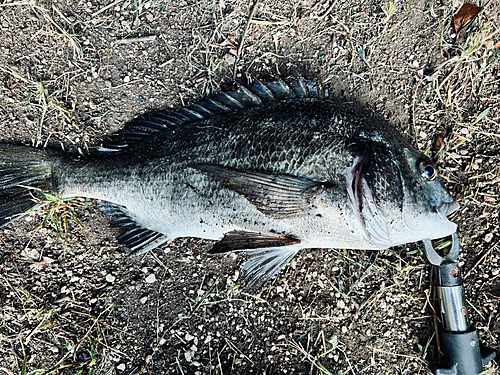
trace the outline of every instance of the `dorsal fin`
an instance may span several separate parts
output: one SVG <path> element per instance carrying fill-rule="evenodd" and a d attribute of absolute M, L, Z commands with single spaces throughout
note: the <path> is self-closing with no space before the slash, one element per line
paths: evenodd
<path fill-rule="evenodd" d="M 124 125 L 123 129 L 113 134 L 104 142 L 102 147 L 98 147 L 97 151 L 103 154 L 113 154 L 121 152 L 150 138 L 172 130 L 172 128 L 184 124 L 209 118 L 214 116 L 241 110 L 249 107 L 262 105 L 272 101 L 299 98 L 323 98 L 328 96 L 327 91 L 320 88 L 315 81 L 303 80 L 298 74 L 285 79 L 272 82 L 262 82 L 256 79 L 253 84 L 247 87 L 241 86 L 236 90 L 229 92 L 220 92 L 212 97 L 202 99 L 188 107 L 183 107 L 175 111 L 153 112 L 139 117 Z"/>
<path fill-rule="evenodd" d="M 107 215 L 113 218 L 110 223 L 115 226 L 119 226 L 128 230 L 122 235 L 118 239 L 119 242 L 125 244 L 134 255 L 139 255 L 147 252 L 169 241 L 169 238 L 165 235 L 161 233 L 145 228 L 128 214 L 125 207 L 108 202 L 100 202 L 99 207 L 100 210 Z"/>

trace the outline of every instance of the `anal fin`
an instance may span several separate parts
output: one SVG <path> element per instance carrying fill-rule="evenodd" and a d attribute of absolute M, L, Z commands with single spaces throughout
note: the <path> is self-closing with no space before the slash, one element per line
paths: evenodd
<path fill-rule="evenodd" d="M 126 229 L 127 231 L 117 239 L 119 242 L 124 244 L 134 255 L 138 255 L 143 254 L 165 243 L 169 242 L 170 238 L 163 234 L 143 227 L 139 222 L 129 215 L 125 207 L 107 202 L 100 202 L 99 209 L 107 215 L 113 218 L 111 222 L 112 225 L 121 227 Z"/>
<path fill-rule="evenodd" d="M 242 271 L 243 278 L 247 281 L 247 286 L 250 288 L 261 284 L 278 273 L 282 268 L 286 266 L 301 249 L 301 247 L 295 246 L 288 246 L 290 247 L 270 248 L 250 250 L 245 251 L 248 256 L 248 260 L 243 264 Z"/>
<path fill-rule="evenodd" d="M 214 246 L 209 253 L 218 253 L 232 251 L 243 251 L 248 255 L 249 259 L 244 263 L 242 271 L 244 278 L 247 282 L 247 286 L 252 287 L 262 283 L 276 274 L 285 266 L 286 266 L 295 255 L 301 249 L 300 240 L 291 236 L 280 235 L 273 233 L 263 233 L 248 231 L 233 231 L 228 233 L 218 242 Z"/>

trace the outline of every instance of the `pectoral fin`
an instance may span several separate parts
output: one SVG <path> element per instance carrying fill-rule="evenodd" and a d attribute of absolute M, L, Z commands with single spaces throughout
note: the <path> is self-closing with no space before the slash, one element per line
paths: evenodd
<path fill-rule="evenodd" d="M 316 202 L 319 194 L 322 190 L 331 186 L 328 182 L 318 182 L 305 178 L 287 175 L 280 175 L 269 173 L 235 169 L 231 168 L 205 164 L 191 165 L 191 167 L 211 176 L 218 181 L 225 187 L 234 191 L 246 197 L 258 210 L 267 215 L 274 218 L 284 218 L 301 217 L 309 215 L 317 209 Z"/>

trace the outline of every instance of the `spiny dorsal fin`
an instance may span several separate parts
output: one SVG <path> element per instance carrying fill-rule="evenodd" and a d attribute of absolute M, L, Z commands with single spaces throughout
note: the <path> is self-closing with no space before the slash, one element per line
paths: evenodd
<path fill-rule="evenodd" d="M 127 230 L 124 234 L 119 237 L 118 241 L 126 245 L 134 255 L 139 255 L 147 252 L 169 241 L 169 238 L 165 235 L 161 233 L 145 228 L 133 218 L 130 216 L 125 207 L 108 202 L 100 202 L 99 207 L 100 210 L 107 215 L 113 218 L 110 224 L 124 228 Z"/>
<path fill-rule="evenodd" d="M 274 233 L 266 233 L 238 230 L 237 230 L 226 233 L 220 241 L 216 243 L 210 251 L 210 253 L 221 253 L 239 250 L 246 250 L 262 248 L 281 247 L 300 243 L 300 240 L 291 236 L 281 235 Z"/>
<path fill-rule="evenodd" d="M 261 212 L 273 218 L 280 218 L 303 217 L 311 214 L 317 209 L 316 205 L 317 197 L 322 190 L 331 186 L 331 184 L 324 182 L 318 182 L 300 177 L 285 175 L 279 175 L 268 173 L 236 169 L 206 164 L 191 165 L 191 167 L 211 176 L 228 188 L 244 196 Z"/>
<path fill-rule="evenodd" d="M 221 92 L 210 98 L 205 98 L 188 107 L 184 107 L 175 111 L 155 112 L 141 116 L 128 123 L 116 133 L 109 136 L 108 140 L 104 142 L 102 147 L 98 147 L 97 151 L 103 154 L 113 154 L 121 152 L 150 138 L 167 132 L 180 125 L 209 118 L 213 116 L 232 112 L 254 106 L 258 106 L 272 101 L 296 98 L 323 98 L 328 96 L 327 91 L 320 88 L 315 81 L 305 80 L 295 74 L 283 81 L 263 82 L 255 79 L 253 84 L 247 87 L 241 86 L 236 90 L 229 92 Z"/>

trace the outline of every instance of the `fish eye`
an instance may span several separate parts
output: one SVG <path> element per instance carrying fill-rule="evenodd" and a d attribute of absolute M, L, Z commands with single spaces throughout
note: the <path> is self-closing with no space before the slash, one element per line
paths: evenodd
<path fill-rule="evenodd" d="M 437 174 L 436 170 L 432 164 L 429 161 L 425 160 L 420 162 L 419 167 L 421 174 L 425 179 L 429 181 L 433 180 L 436 176 Z"/>

